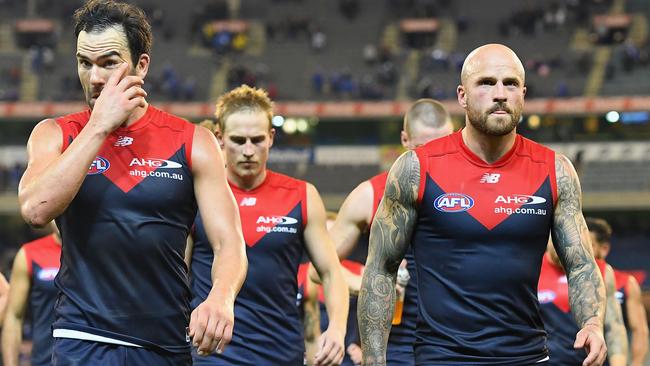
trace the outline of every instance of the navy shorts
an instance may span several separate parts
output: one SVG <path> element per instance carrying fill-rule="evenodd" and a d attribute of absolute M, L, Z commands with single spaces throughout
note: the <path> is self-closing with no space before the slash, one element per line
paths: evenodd
<path fill-rule="evenodd" d="M 387 365 L 394 366 L 415 366 L 415 356 L 414 349 L 412 345 L 401 345 L 389 344 L 387 350 L 386 359 Z"/>
<path fill-rule="evenodd" d="M 171 353 L 150 349 L 117 345 L 97 342 L 63 338 L 55 338 L 53 346 L 52 361 L 52 366 L 142 366 L 146 365 L 167 366 L 192 366 L 192 361 L 190 353 Z"/>

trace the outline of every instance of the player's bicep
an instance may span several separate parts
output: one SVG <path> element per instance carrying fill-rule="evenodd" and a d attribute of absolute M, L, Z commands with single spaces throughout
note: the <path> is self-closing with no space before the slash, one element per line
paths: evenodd
<path fill-rule="evenodd" d="M 40 122 L 33 130 L 28 140 L 27 147 L 28 160 L 26 169 L 21 179 L 19 187 L 19 195 L 21 197 L 25 187 L 29 186 L 33 179 L 38 176 L 56 159 L 61 155 L 63 137 L 61 129 L 58 125 L 55 120 L 47 119 Z"/>
<path fill-rule="evenodd" d="M 556 158 L 556 175 L 558 191 L 558 201 L 555 210 L 553 221 L 552 232 L 553 242 L 560 258 L 568 272 L 575 266 L 588 256 L 592 255 L 589 233 L 582 211 L 581 188 L 577 174 L 570 161 L 564 156 L 559 154 Z"/>
<path fill-rule="evenodd" d="M 390 171 L 387 180 L 384 195 L 380 203 L 371 227 L 368 264 L 375 263 L 380 266 L 384 266 L 391 272 L 395 272 L 399 265 L 409 244 L 417 217 L 417 199 L 420 181 L 420 169 L 418 157 L 412 150 L 405 153 L 395 162 Z"/>
<path fill-rule="evenodd" d="M 28 269 L 27 260 L 24 250 L 20 249 L 14 259 L 11 275 L 11 285 L 9 291 L 9 295 L 7 309 L 7 315 L 19 319 L 23 319 L 26 308 L 29 291 L 31 284 L 30 277 Z"/>
<path fill-rule="evenodd" d="M 326 227 L 326 213 L 324 205 L 319 193 L 313 185 L 307 183 L 307 224 L 304 231 L 305 244 L 307 252 L 316 270 L 321 276 L 332 268 L 332 266 L 338 266 L 338 257 L 333 243 Z"/>
<path fill-rule="evenodd" d="M 234 197 L 227 183 L 222 154 L 216 139 L 207 129 L 197 126 L 195 130 L 192 151 L 192 171 L 194 182 L 194 187 L 196 199 L 207 234 L 213 247 L 217 249 L 222 240 L 214 240 L 221 239 L 234 230 L 241 232 L 239 216 Z"/>
<path fill-rule="evenodd" d="M 345 258 L 350 254 L 357 244 L 363 232 L 369 228 L 370 220 L 373 208 L 373 193 L 371 184 L 367 181 L 364 181 L 350 193 L 341 206 L 334 224 L 329 231 L 336 247 L 337 253 L 340 258 Z"/>
<path fill-rule="evenodd" d="M 634 277 L 630 277 L 627 286 L 627 298 L 625 304 L 630 327 L 633 331 L 641 328 L 645 328 L 646 336 L 648 327 L 646 311 L 643 302 L 640 286 Z"/>

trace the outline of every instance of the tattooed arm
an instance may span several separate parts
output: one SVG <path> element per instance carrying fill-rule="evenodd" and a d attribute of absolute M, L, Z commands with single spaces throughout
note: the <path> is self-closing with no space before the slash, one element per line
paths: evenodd
<path fill-rule="evenodd" d="M 605 275 L 606 297 L 605 332 L 605 338 L 608 350 L 608 357 L 610 365 L 615 366 L 626 366 L 627 362 L 628 344 L 627 333 L 624 325 L 621 307 L 616 297 L 616 291 L 614 273 L 612 267 L 607 264 Z"/>
<path fill-rule="evenodd" d="M 577 174 L 569 160 L 561 154 L 556 154 L 555 166 L 558 194 L 558 200 L 555 211 L 552 231 L 553 243 L 567 274 L 569 289 L 570 306 L 576 322 L 581 329 L 576 336 L 575 348 L 585 348 L 588 354 L 582 366 L 600 365 L 604 362 L 606 355 L 606 349 L 603 336 L 603 323 L 605 311 L 605 287 L 592 253 L 589 233 L 582 213 L 581 190 Z"/>
<path fill-rule="evenodd" d="M 416 154 L 410 151 L 403 154 L 395 163 L 391 169 L 387 181 L 384 196 L 379 206 L 371 227 L 369 252 L 360 292 L 358 308 L 358 319 L 362 348 L 364 365 L 385 365 L 387 343 L 395 301 L 395 292 L 396 272 L 409 244 L 416 218 L 416 205 L 420 176 L 419 162 Z"/>

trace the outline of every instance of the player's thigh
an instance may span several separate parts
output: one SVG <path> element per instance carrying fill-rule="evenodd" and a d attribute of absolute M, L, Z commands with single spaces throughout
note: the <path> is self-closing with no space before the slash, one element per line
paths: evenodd
<path fill-rule="evenodd" d="M 143 348 L 135 348 L 129 347 L 126 352 L 126 366 L 154 365 L 159 366 L 192 366 L 192 358 L 190 353 L 172 353 Z"/>

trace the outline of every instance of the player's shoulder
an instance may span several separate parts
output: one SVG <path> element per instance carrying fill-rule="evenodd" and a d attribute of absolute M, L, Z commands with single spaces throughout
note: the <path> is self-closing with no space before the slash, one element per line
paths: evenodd
<path fill-rule="evenodd" d="M 305 189 L 309 184 L 307 181 L 289 176 L 284 174 L 280 173 L 267 169 L 268 181 L 268 185 L 273 188 L 296 189 Z"/>
<path fill-rule="evenodd" d="M 44 124 L 42 125 L 54 124 L 58 125 L 61 129 L 69 129 L 71 128 L 80 130 L 82 128 L 88 123 L 91 114 L 90 110 L 85 110 L 78 112 L 69 114 L 61 116 L 51 119 L 46 119 L 42 121 L 39 125 Z"/>
<path fill-rule="evenodd" d="M 529 158 L 534 161 L 544 162 L 549 163 L 555 163 L 555 159 L 559 158 L 563 155 L 557 153 L 553 150 L 551 148 L 527 138 L 521 135 L 517 134 L 517 138 L 520 140 L 518 149 L 517 154 L 520 156 L 525 156 Z"/>
<path fill-rule="evenodd" d="M 167 112 L 153 106 L 149 105 L 151 116 L 151 121 L 159 127 L 163 127 L 171 129 L 177 131 L 183 131 L 189 129 L 194 129 L 195 125 L 183 118 Z"/>
<path fill-rule="evenodd" d="M 46 249 L 55 244 L 54 239 L 52 235 L 49 235 L 42 237 L 29 242 L 23 244 L 22 247 L 25 252 L 32 252 L 41 250 Z"/>
<path fill-rule="evenodd" d="M 441 156 L 455 153 L 460 150 L 461 131 L 457 131 L 449 135 L 437 138 L 430 141 L 425 144 L 420 146 L 413 150 L 418 157 Z"/>
<path fill-rule="evenodd" d="M 373 187 L 381 186 L 385 186 L 387 179 L 388 175 L 388 171 L 384 171 L 368 179 L 366 182 L 370 183 Z M 363 184 L 364 182 L 360 183 Z"/>

